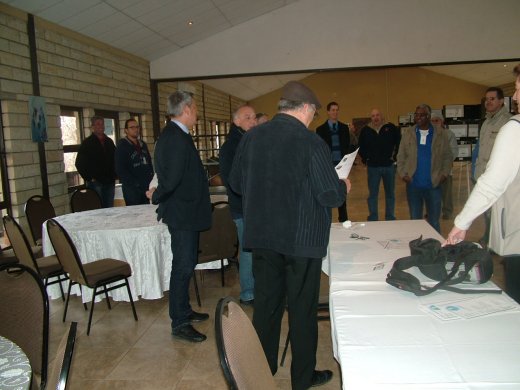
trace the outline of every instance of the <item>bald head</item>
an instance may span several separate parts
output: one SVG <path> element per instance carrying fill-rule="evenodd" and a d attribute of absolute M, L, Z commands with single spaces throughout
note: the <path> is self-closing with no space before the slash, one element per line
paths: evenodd
<path fill-rule="evenodd" d="M 376 126 L 378 127 L 382 125 L 384 121 L 384 117 L 380 110 L 376 108 L 375 108 L 371 110 L 370 118 L 371 116 L 371 123 Z"/>
<path fill-rule="evenodd" d="M 241 128 L 245 131 L 247 131 L 253 127 L 257 124 L 255 111 L 251 106 L 246 105 L 239 107 L 236 111 L 233 116 L 233 123 L 237 126 Z"/>

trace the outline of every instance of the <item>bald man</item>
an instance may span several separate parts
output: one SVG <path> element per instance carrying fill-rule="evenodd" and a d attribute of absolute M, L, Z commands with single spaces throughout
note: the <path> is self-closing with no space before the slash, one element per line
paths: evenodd
<path fill-rule="evenodd" d="M 368 221 L 376 221 L 379 219 L 378 214 L 378 198 L 380 183 L 382 179 L 385 192 L 385 220 L 395 220 L 395 163 L 401 137 L 399 129 L 391 123 L 384 121 L 384 117 L 379 109 L 373 108 L 370 115 L 371 122 L 361 129 L 359 140 L 359 150 L 363 163 L 367 166 L 369 195 L 367 199 L 369 212 Z"/>
<path fill-rule="evenodd" d="M 226 187 L 231 214 L 236 225 L 239 239 L 239 258 L 240 262 L 239 275 L 241 289 L 240 296 L 240 302 L 245 305 L 252 305 L 254 302 L 254 281 L 252 269 L 252 252 L 243 249 L 243 223 L 242 200 L 241 196 L 232 191 L 229 187 L 228 180 L 236 150 L 244 134 L 257 124 L 256 114 L 253 108 L 248 105 L 243 105 L 236 110 L 233 114 L 233 122 L 225 142 L 221 148 L 219 153 L 220 175 Z"/>

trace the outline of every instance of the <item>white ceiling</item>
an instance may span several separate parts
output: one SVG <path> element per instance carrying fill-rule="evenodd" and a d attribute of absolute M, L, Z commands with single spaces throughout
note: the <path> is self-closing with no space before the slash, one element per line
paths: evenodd
<path fill-rule="evenodd" d="M 296 0 L 120 0 L 1 0 L 5 3 L 44 19 L 75 31 L 151 61 L 220 32 L 285 6 Z M 187 24 L 192 21 L 192 25 Z"/>
<path fill-rule="evenodd" d="M 1 0 L 4 2 L 34 15 L 151 61 L 217 34 L 240 24 L 278 10 L 299 0 L 107 0 Z M 201 81 L 246 101 L 280 88 L 289 80 L 299 80 L 313 73 L 298 73 L 292 74 L 240 77 L 206 80 Z M 512 82 L 511 71 L 516 62 L 509 63 L 488 63 L 433 66 L 423 68 L 486 86 L 500 85 Z M 187 25 L 190 20 L 194 25 Z"/>

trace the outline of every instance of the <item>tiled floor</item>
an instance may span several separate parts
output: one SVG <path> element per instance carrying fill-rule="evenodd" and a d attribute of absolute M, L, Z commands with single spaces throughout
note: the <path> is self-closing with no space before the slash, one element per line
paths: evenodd
<path fill-rule="evenodd" d="M 71 376 L 71 389 L 227 389 L 226 384 L 220 369 L 215 343 L 213 318 L 217 300 L 226 295 L 238 296 L 239 290 L 237 272 L 234 267 L 230 267 L 226 272 L 226 286 L 221 288 L 219 271 L 206 271 L 201 291 L 203 303 L 202 308 L 198 309 L 192 288 L 192 301 L 194 309 L 210 313 L 210 320 L 195 327 L 208 336 L 208 340 L 199 344 L 193 344 L 175 339 L 171 337 L 167 297 L 157 301 L 139 300 L 136 304 L 139 321 L 134 322 L 129 303 L 114 303 L 113 309 L 109 312 L 104 302 L 99 302 L 96 306 L 90 337 L 86 335 L 87 314 L 77 298 L 71 300 L 67 321 L 79 322 L 77 341 Z M 354 221 L 365 221 L 367 215 L 366 198 L 366 168 L 357 164 L 351 175 L 353 186 L 348 202 L 349 218 Z M 329 321 L 319 322 L 318 369 L 332 369 L 334 373 L 333 380 L 321 389 L 341 389 L 340 370 L 332 355 Z M 61 320 L 64 305 L 59 299 L 51 302 L 51 330 L 50 357 L 54 356 L 57 344 L 66 327 Z M 454 172 L 454 194 L 455 212 L 459 211 L 467 196 L 466 168 L 455 167 Z M 397 202 L 396 215 L 398 219 L 408 219 L 408 212 L 403 183 L 398 180 L 396 187 Z M 290 376 L 289 369 L 291 357 L 289 352 L 285 367 L 280 368 L 275 378 L 280 389 L 290 389 Z M 476 240 L 481 237 L 483 228 L 482 220 L 477 220 L 470 231 L 469 239 Z M 443 236 L 447 234 L 452 225 L 452 219 L 441 223 Z M 287 333 L 287 324 L 285 318 L 280 344 L 280 356 Z M 496 260 L 495 280 L 502 285 L 501 268 Z M 322 276 L 322 295 L 327 296 L 328 285 L 327 276 Z M 380 208 L 385 207 L 381 192 Z M 246 312 L 252 315 L 252 308 L 246 307 Z"/>

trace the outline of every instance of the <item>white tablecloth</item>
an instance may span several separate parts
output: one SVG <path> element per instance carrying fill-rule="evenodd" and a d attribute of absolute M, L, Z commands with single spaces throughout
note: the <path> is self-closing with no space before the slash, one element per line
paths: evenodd
<path fill-rule="evenodd" d="M 169 288 L 172 255 L 170 245 L 171 241 L 167 226 L 161 222 L 157 222 L 156 205 L 140 205 L 138 206 L 118 207 L 88 211 L 63 215 L 56 218 L 72 238 L 83 263 L 87 263 L 104 258 L 111 258 L 127 261 L 132 269 L 132 276 L 128 279 L 134 300 L 140 297 L 144 299 L 160 299 Z M 52 246 L 44 223 L 42 234 L 43 253 L 47 256 L 55 253 Z M 115 289 L 108 293 L 117 301 L 129 301 L 126 289 Z M 58 285 L 50 285 L 48 289 L 49 297 L 54 298 L 61 297 Z M 91 292 L 83 287 L 83 300 L 88 302 L 91 298 Z M 203 268 L 220 268 L 220 260 L 211 264 L 205 263 Z M 79 288 L 73 286 L 73 293 L 79 294 Z"/>
<path fill-rule="evenodd" d="M 0 336 L 0 389 L 16 389 L 18 390 L 29 389 L 31 381 L 31 375 L 32 371 L 29 361 L 27 357 L 20 347 L 8 339 Z"/>
<path fill-rule="evenodd" d="M 328 258 L 324 262 L 324 270 L 330 275 L 330 292 L 331 326 L 334 354 L 341 366 L 344 389 L 352 390 L 387 389 L 494 389 L 520 389 L 520 371 L 517 366 L 520 361 L 520 311 L 515 303 L 515 309 L 496 314 L 471 319 L 442 321 L 420 310 L 421 304 L 464 298 L 469 296 L 442 291 L 423 297 L 416 297 L 413 293 L 402 291 L 385 283 L 386 276 L 395 260 L 409 254 L 407 242 L 423 233 L 423 238 L 442 238 L 424 221 L 393 221 L 356 224 L 349 230 L 338 224 L 332 226 Z M 498 295 L 493 294 L 493 298 L 510 305 L 512 301 L 506 294 Z M 371 238 L 367 240 L 357 240 L 349 237 L 352 232 Z"/>

